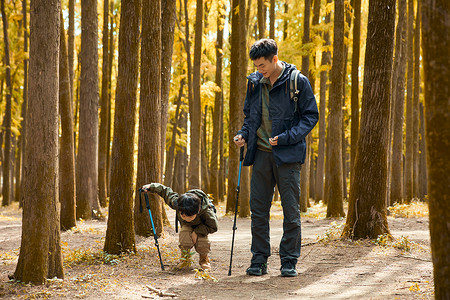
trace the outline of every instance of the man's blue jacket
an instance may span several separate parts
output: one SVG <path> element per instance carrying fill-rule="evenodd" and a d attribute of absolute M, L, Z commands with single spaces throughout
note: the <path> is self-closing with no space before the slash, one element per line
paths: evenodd
<path fill-rule="evenodd" d="M 277 165 L 299 162 L 303 164 L 305 159 L 306 151 L 306 145 L 305 138 L 314 127 L 318 121 L 319 116 L 316 101 L 309 80 L 303 74 L 299 74 L 297 86 L 299 93 L 297 102 L 290 98 L 290 73 L 297 68 L 293 65 L 282 62 L 286 65 L 282 76 L 275 82 L 273 87 L 269 92 L 270 101 L 269 104 L 269 118 L 272 122 L 272 137 L 278 136 L 278 145 L 272 147 L 273 155 Z M 257 131 L 261 124 L 262 112 L 262 85 L 260 82 L 263 76 L 260 72 L 254 72 L 248 76 L 247 94 L 245 99 L 244 110 L 245 117 L 243 126 L 239 132 L 247 143 L 247 152 L 243 164 L 246 166 L 253 165 L 257 148 Z"/>

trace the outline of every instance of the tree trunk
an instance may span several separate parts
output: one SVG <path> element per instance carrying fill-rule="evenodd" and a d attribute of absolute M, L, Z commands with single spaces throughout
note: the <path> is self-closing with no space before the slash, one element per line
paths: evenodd
<path fill-rule="evenodd" d="M 450 124 L 449 105 L 450 83 L 450 62 L 448 58 L 450 41 L 450 3 L 445 0 L 423 0 L 422 5 L 422 37 L 425 84 L 425 110 L 428 181 L 431 247 L 434 270 L 435 299 L 450 299 L 450 293 L 450 245 L 449 222 L 450 218 L 449 203 L 450 188 L 448 180 L 448 175 L 450 171 L 450 129 L 448 124 Z"/>
<path fill-rule="evenodd" d="M 226 178 L 226 174 L 225 174 L 227 169 L 225 165 L 226 163 L 224 152 L 224 125 L 223 127 L 224 121 L 224 97 L 222 92 L 221 98 L 220 109 L 222 113 L 220 115 L 220 121 L 219 123 L 221 124 L 220 128 L 219 137 L 220 135 L 219 148 L 219 159 L 220 165 L 219 169 L 218 182 L 219 182 L 218 189 L 219 200 L 224 202 L 224 198 L 226 194 L 226 186 L 225 182 Z"/>
<path fill-rule="evenodd" d="M 419 113 L 420 83 L 420 5 L 421 1 L 417 1 L 416 20 L 414 35 L 414 84 L 413 119 L 413 162 L 413 198 L 419 198 L 419 189 L 420 185 L 419 166 L 420 159 L 419 146 L 419 128 L 420 124 Z"/>
<path fill-rule="evenodd" d="M 174 121 L 171 142 L 167 156 L 166 161 L 166 168 L 164 184 L 171 187 L 173 183 L 175 155 L 176 142 L 178 133 L 178 128 L 180 127 L 181 115 L 182 111 L 180 111 L 182 102 L 183 90 L 185 81 L 182 78 L 180 85 L 178 96 L 176 111 Z"/>
<path fill-rule="evenodd" d="M 192 84 L 193 90 L 193 97 L 191 102 L 189 104 L 190 126 L 190 150 L 189 173 L 189 188 L 201 188 L 201 111 L 200 87 L 201 83 L 200 78 L 202 38 L 203 34 L 203 1 L 197 0 L 196 13 L 195 36 L 194 54 L 193 73 L 193 80 Z"/>
<path fill-rule="evenodd" d="M 424 200 L 426 195 L 428 194 L 427 187 L 427 167 L 426 156 L 425 133 L 425 124 L 424 107 L 422 102 L 421 101 L 419 105 L 420 107 L 420 140 L 419 144 L 420 156 L 420 167 L 419 165 L 421 179 L 420 180 L 420 192 L 419 190 L 420 199 Z"/>
<path fill-rule="evenodd" d="M 61 204 L 60 219 L 61 230 L 67 230 L 76 226 L 76 193 L 75 188 L 76 184 L 75 175 L 74 145 L 73 134 L 73 115 L 71 101 L 69 68 L 63 15 L 61 10 L 60 17 L 61 21 L 60 26 L 60 43 L 59 66 L 59 98 L 61 130 L 59 162 L 59 199 Z"/>
<path fill-rule="evenodd" d="M 406 37 L 406 0 L 399 0 L 399 15 L 396 33 L 396 55 L 394 64 L 394 72 L 392 88 L 393 106 L 393 129 L 391 166 L 390 187 L 390 204 L 403 201 L 403 168 L 402 164 L 403 160 L 402 150 L 403 144 L 404 92 L 405 71 L 406 53 L 406 46 L 404 41 Z"/>
<path fill-rule="evenodd" d="M 81 66 L 80 81 L 80 100 L 79 141 L 77 163 L 77 185 L 76 189 L 77 195 L 77 218 L 90 219 L 94 216 L 98 217 L 101 213 L 98 197 L 98 117 L 98 35 L 97 2 L 93 0 L 82 0 L 81 5 L 82 9 L 81 18 L 81 47 L 80 62 Z"/>
<path fill-rule="evenodd" d="M 300 208 L 302 212 L 306 212 L 308 207 L 307 203 L 309 198 L 309 184 L 310 160 L 311 138 L 311 133 L 306 138 L 306 155 L 304 164 L 301 170 L 301 179 L 300 183 L 301 187 L 300 202 Z M 311 4 L 311 0 L 305 0 L 304 9 L 304 20 L 303 25 L 304 27 L 302 41 L 303 47 L 310 42 L 310 26 Z M 310 55 L 309 51 L 304 51 L 302 58 L 302 67 L 301 72 L 307 77 L 309 77 L 309 73 Z"/>
<path fill-rule="evenodd" d="M 19 163 L 18 167 L 20 167 L 20 177 L 18 181 L 18 187 L 16 190 L 16 198 L 19 202 L 19 207 L 23 207 L 23 201 L 22 197 L 23 185 L 22 178 L 25 171 L 24 168 L 24 162 L 26 143 L 26 120 L 28 100 L 28 60 L 26 57 L 24 60 L 24 74 L 23 95 L 23 99 L 21 113 L 22 120 L 21 123 L 21 130 L 19 146 L 20 148 Z M 24 52 L 28 53 L 28 40 L 27 17 L 27 0 L 22 1 L 23 16 Z"/>
<path fill-rule="evenodd" d="M 327 186 L 329 192 L 327 212 L 327 217 L 341 217 L 345 215 L 343 208 L 343 187 L 342 182 L 343 178 L 342 165 L 342 111 L 341 107 L 342 103 L 343 92 L 342 85 L 343 87 L 344 47 L 344 0 L 335 0 L 335 7 L 334 30 L 333 56 L 333 60 L 331 72 L 330 102 L 329 105 L 329 130 L 328 128 L 329 142 L 328 146 L 330 149 L 329 154 L 331 155 L 327 157 L 327 164 L 330 170 L 329 176 L 329 187 Z"/>
<path fill-rule="evenodd" d="M 270 21 L 269 38 L 271 39 L 275 39 L 275 0 L 270 0 L 270 11 L 269 15 Z M 309 1 L 311 0 L 307 0 L 305 1 Z"/>
<path fill-rule="evenodd" d="M 187 164 L 186 153 L 187 151 L 185 146 L 182 146 L 180 150 L 176 152 L 175 159 L 174 173 L 172 187 L 173 185 L 173 190 L 178 191 L 186 191 L 186 168 Z M 183 110 L 180 115 L 180 132 L 187 132 L 187 118 L 186 114 Z"/>
<path fill-rule="evenodd" d="M 68 0 L 69 21 L 68 34 L 68 58 L 69 74 L 70 92 L 71 106 L 74 96 L 73 98 L 74 84 L 74 61 L 75 39 L 75 1 L 77 0 Z"/>
<path fill-rule="evenodd" d="M 313 147 L 310 147 L 310 162 L 309 179 L 310 177 L 309 184 L 309 198 L 313 199 L 315 199 L 315 182 L 314 178 L 316 178 L 315 175 L 315 163 L 316 161 Z M 309 199 L 308 200 L 308 207 L 310 207 Z"/>
<path fill-rule="evenodd" d="M 367 238 L 373 239 L 383 234 L 389 234 L 387 219 L 386 199 L 387 175 L 387 157 L 389 128 L 383 125 L 389 123 L 390 98 L 389 100 L 394 39 L 395 21 L 395 0 L 369 0 L 369 14 L 366 45 L 364 81 L 362 101 L 361 126 L 355 161 L 349 204 L 348 216 L 344 230 L 344 234 L 354 239 Z"/>
<path fill-rule="evenodd" d="M 317 162 L 316 185 L 316 192 L 315 203 L 319 202 L 320 200 L 324 200 L 324 178 L 325 156 L 326 122 L 326 94 L 328 87 L 327 80 L 328 82 L 328 70 L 322 70 L 320 73 L 320 85 L 319 120 L 319 132 L 318 155 Z M 322 60 L 321 65 L 327 67 L 331 64 L 331 53 L 328 51 L 322 51 Z M 324 35 L 325 46 L 330 46 L 330 41 L 329 32 L 325 30 Z M 331 17 L 330 13 L 327 13 L 325 17 L 325 24 L 330 23 Z M 327 3 L 331 3 L 331 0 L 327 0 Z"/>
<path fill-rule="evenodd" d="M 108 223 L 104 247 L 104 251 L 111 254 L 117 254 L 136 251 L 133 218 L 133 196 L 134 146 L 138 76 L 139 68 L 139 40 L 140 36 L 139 27 L 141 19 L 141 5 L 140 0 L 122 1 L 120 21 L 119 42 L 118 75 L 115 106 L 116 110 L 115 116 L 114 137 L 112 151 L 111 188 Z M 143 41 L 146 37 L 144 30 L 145 22 L 143 18 Z M 143 8 L 143 17 L 150 17 L 144 13 Z M 136 184 L 136 188 L 141 186 Z"/>
<path fill-rule="evenodd" d="M 36 284 L 43 284 L 47 278 L 64 278 L 60 244 L 58 190 L 58 73 L 59 39 L 60 22 L 59 15 L 61 7 L 59 1 L 42 1 L 31 1 L 30 48 L 30 79 L 29 91 L 30 99 L 27 117 L 27 138 L 29 142 L 25 152 L 24 195 L 24 203 L 22 225 L 22 234 L 19 258 L 13 279 L 23 282 L 32 282 Z"/>
<path fill-rule="evenodd" d="M 207 153 L 208 155 L 207 138 L 207 121 L 208 107 L 209 106 L 205 105 L 203 117 L 202 131 L 201 142 L 201 174 L 202 190 L 206 193 L 210 193 L 209 190 L 209 169 L 208 165 L 209 159 Z"/>
<path fill-rule="evenodd" d="M 216 64 L 215 83 L 221 90 L 215 93 L 215 98 L 213 114 L 213 136 L 211 157 L 210 166 L 211 173 L 210 192 L 213 196 L 214 205 L 217 205 L 223 198 L 220 197 L 219 192 L 219 186 L 221 183 L 219 180 L 219 155 L 220 141 L 222 137 L 220 133 L 223 126 L 223 122 L 221 122 L 221 116 L 223 113 L 222 107 L 223 87 L 222 81 L 223 59 L 223 47 L 224 41 L 223 37 L 224 33 L 223 28 L 225 21 L 224 11 L 224 7 L 219 10 L 219 14 L 217 18 L 217 32 L 216 55 Z"/>
<path fill-rule="evenodd" d="M 361 26 L 361 0 L 353 0 L 354 4 L 354 17 L 353 34 L 352 57 L 351 84 L 351 165 L 350 167 L 352 172 L 354 164 L 359 133 L 359 68 L 360 50 L 361 42 L 360 44 Z"/>
<path fill-rule="evenodd" d="M 283 41 L 287 39 L 288 35 L 288 20 L 286 17 L 283 23 Z M 289 7 L 287 1 L 286 1 L 284 5 L 284 14 L 286 14 L 287 15 Z"/>
<path fill-rule="evenodd" d="M 163 162 L 166 145 L 166 128 L 168 120 L 168 114 L 169 98 L 171 74 L 172 60 L 176 14 L 176 0 L 167 0 L 165 1 L 161 1 L 161 7 L 162 15 L 161 19 L 162 23 L 161 28 L 161 45 L 162 49 L 161 72 L 161 162 Z M 161 163 L 161 174 L 163 174 L 164 165 Z"/>
<path fill-rule="evenodd" d="M 265 12 L 264 14 L 265 9 L 264 0 L 258 0 L 257 7 L 257 14 L 259 39 L 262 39 L 266 37 L 265 34 Z M 230 1 L 233 2 L 234 0 Z"/>
<path fill-rule="evenodd" d="M 4 55 L 6 71 L 6 100 L 5 113 L 3 122 L 4 130 L 4 155 L 2 163 L 3 165 L 3 175 L 2 198 L 2 206 L 6 206 L 10 204 L 10 187 L 11 145 L 11 100 L 12 94 L 11 71 L 9 47 L 8 27 L 8 23 L 7 16 L 5 10 L 5 0 L 1 0 L 1 9 L 3 25 L 4 43 Z"/>
<path fill-rule="evenodd" d="M 136 188 L 142 187 L 145 184 L 161 181 L 161 148 L 160 144 L 161 138 L 161 100 L 160 96 L 161 80 L 161 19 L 160 15 L 161 11 L 160 0 L 153 0 L 149 2 L 143 2 L 142 13 L 142 30 L 141 53 L 140 99 L 139 116 L 138 167 L 136 184 Z M 139 208 L 139 195 L 136 191 L 134 212 L 135 220 L 135 233 L 142 236 L 148 236 L 152 231 L 149 215 L 148 213 L 140 213 Z M 161 207 L 161 198 L 155 194 L 150 194 L 150 203 L 156 234 L 161 237 L 163 231 L 163 223 Z"/>
<path fill-rule="evenodd" d="M 108 142 L 107 138 L 108 122 L 109 101 L 108 96 L 108 90 L 109 84 L 108 80 L 109 70 L 109 54 L 108 40 L 109 6 L 108 8 L 109 0 L 104 0 L 103 18 L 102 47 L 102 83 L 101 92 L 100 115 L 99 141 L 98 162 L 98 195 L 100 204 L 103 208 L 107 206 L 107 160 Z"/>
<path fill-rule="evenodd" d="M 413 95 L 414 57 L 413 53 L 414 45 L 413 41 L 414 33 L 414 0 L 408 0 L 408 11 L 407 34 L 407 89 L 406 112 L 406 130 L 405 153 L 405 172 L 404 177 L 405 197 L 406 203 L 410 203 L 413 197 L 413 153 L 414 149 L 413 140 Z"/>

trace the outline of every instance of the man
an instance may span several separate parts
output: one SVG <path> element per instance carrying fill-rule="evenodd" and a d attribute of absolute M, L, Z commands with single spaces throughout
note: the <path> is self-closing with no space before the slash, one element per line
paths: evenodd
<path fill-rule="evenodd" d="M 301 249 L 301 229 L 299 203 L 300 193 L 300 171 L 306 155 L 306 145 L 305 138 L 314 127 L 318 120 L 318 111 L 316 101 L 308 79 L 300 73 L 296 78 L 298 91 L 295 96 L 291 98 L 290 77 L 296 66 L 278 60 L 278 48 L 276 42 L 271 39 L 263 39 L 254 43 L 250 50 L 250 57 L 258 71 L 248 75 L 248 85 L 244 108 L 245 119 L 242 128 L 234 138 L 235 145 L 242 147 L 247 143 L 247 153 L 243 163 L 246 166 L 253 165 L 250 201 L 252 242 L 251 247 L 252 257 L 250 267 L 245 271 L 249 275 L 254 275 L 258 276 L 267 274 L 267 259 L 271 255 L 269 230 L 270 210 L 275 184 L 278 185 L 284 217 L 283 226 L 283 234 L 280 244 L 279 252 L 281 261 L 281 277 L 292 277 L 297 276 L 296 265 Z"/>

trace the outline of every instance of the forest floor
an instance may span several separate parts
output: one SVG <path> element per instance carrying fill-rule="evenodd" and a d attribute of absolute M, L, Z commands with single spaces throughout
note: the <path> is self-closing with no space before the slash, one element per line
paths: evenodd
<path fill-rule="evenodd" d="M 302 252 L 297 267 L 300 276 L 293 278 L 280 277 L 278 247 L 282 232 L 282 215 L 280 205 L 274 202 L 271 213 L 271 230 L 272 254 L 268 263 L 268 274 L 260 277 L 246 276 L 245 271 L 250 261 L 250 219 L 238 219 L 233 260 L 232 275 L 228 277 L 233 217 L 224 215 L 223 208 L 219 207 L 219 231 L 209 236 L 212 242 L 212 271 L 206 275 L 193 270 L 177 271 L 172 270 L 178 261 L 177 233 L 171 227 L 166 228 L 164 237 L 159 240 L 166 271 L 161 271 L 153 238 L 136 237 L 137 254 L 118 256 L 102 253 L 107 221 L 79 221 L 77 228 L 61 233 L 65 272 L 65 280 L 53 279 L 40 286 L 9 281 L 7 275 L 14 273 L 19 253 L 21 234 L 21 213 L 16 204 L 6 208 L 0 208 L 0 298 L 19 299 L 174 299 L 169 296 L 161 296 L 149 290 L 147 286 L 176 295 L 175 299 L 381 299 L 433 299 L 434 294 L 427 205 L 418 203 L 408 206 L 397 206 L 392 209 L 388 220 L 393 242 L 383 236 L 375 241 L 364 240 L 354 241 L 338 239 L 345 219 L 325 219 L 326 207 L 319 204 L 309 208 L 307 213 L 302 214 Z M 193 268 L 198 268 L 198 254 L 194 254 Z M 173 211 L 168 209 L 169 220 L 173 220 Z"/>

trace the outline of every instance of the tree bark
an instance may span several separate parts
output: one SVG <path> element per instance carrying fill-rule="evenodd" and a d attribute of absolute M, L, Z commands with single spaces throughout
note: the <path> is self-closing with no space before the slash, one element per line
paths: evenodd
<path fill-rule="evenodd" d="M 63 16 L 61 10 L 60 17 L 61 21 L 60 26 L 60 43 L 59 66 L 59 98 L 61 130 L 59 162 L 59 199 L 61 204 L 60 217 L 61 230 L 67 230 L 76 226 L 76 197 L 75 185 L 76 187 L 75 172 L 74 145 L 73 134 L 73 115 L 71 102 L 70 81 L 68 59 Z"/>
<path fill-rule="evenodd" d="M 328 147 L 330 148 L 329 152 L 330 156 L 327 156 L 327 165 L 329 165 L 329 185 L 327 188 L 329 191 L 328 198 L 327 217 L 341 217 L 345 215 L 343 208 L 343 187 L 342 182 L 343 178 L 342 165 L 342 111 L 341 107 L 342 103 L 343 92 L 342 85 L 343 87 L 344 47 L 344 0 L 335 0 L 335 7 L 334 30 L 333 56 L 333 60 L 331 72 L 331 78 L 328 131 L 329 139 Z"/>
<path fill-rule="evenodd" d="M 389 96 L 391 77 L 395 22 L 395 0 L 369 0 L 369 14 L 366 45 L 364 81 L 361 118 L 361 125 L 350 194 L 348 215 L 344 230 L 344 234 L 354 239 L 367 238 L 373 239 L 383 234 L 389 234 L 387 219 L 386 199 L 387 173 L 387 158 L 389 127 L 383 126 L 389 122 L 390 101 Z"/>
<path fill-rule="evenodd" d="M 351 168 L 351 172 L 352 172 L 354 164 L 359 133 L 359 68 L 360 50 L 361 42 L 360 44 L 361 26 L 361 0 L 353 0 L 354 4 L 354 17 L 353 34 L 352 57 L 351 84 Z"/>
<path fill-rule="evenodd" d="M 139 65 L 139 27 L 141 19 L 141 0 L 122 1 L 120 21 L 119 40 L 118 77 L 116 93 L 114 137 L 112 151 L 111 188 L 108 223 L 104 247 L 104 251 L 111 254 L 118 254 L 126 252 L 136 252 L 133 218 L 133 188 L 134 158 L 134 144 L 138 77 Z"/>
<path fill-rule="evenodd" d="M 270 9 L 269 16 L 270 20 L 269 29 L 269 38 L 271 39 L 275 39 L 275 0 L 270 0 Z M 310 1 L 311 0 L 306 0 L 306 1 Z M 305 3 L 306 6 L 306 2 L 305 1 Z"/>
<path fill-rule="evenodd" d="M 9 46 L 8 27 L 8 23 L 7 16 L 5 10 L 5 0 L 1 0 L 1 9 L 3 25 L 4 43 L 4 55 L 6 71 L 6 100 L 5 113 L 3 123 L 4 129 L 4 155 L 2 163 L 3 165 L 3 174 L 2 197 L 2 206 L 6 206 L 10 204 L 10 190 L 11 188 L 10 183 L 11 151 L 11 103 L 12 91 L 11 74 L 10 53 Z"/>
<path fill-rule="evenodd" d="M 450 3 L 445 0 L 423 0 L 422 5 L 422 41 L 425 84 L 425 110 L 428 181 L 431 247 L 434 270 L 435 299 L 450 299 L 450 293 L 450 245 L 449 227 L 450 213 L 448 209 L 450 202 L 450 188 L 448 180 L 448 175 L 450 171 L 450 129 L 448 124 L 450 124 L 449 105 L 450 81 L 450 62 L 448 58 L 450 41 Z"/>
<path fill-rule="evenodd" d="M 203 119 L 202 123 L 201 140 L 201 174 L 202 190 L 206 193 L 210 193 L 209 190 L 209 168 L 208 164 L 209 160 L 208 156 L 207 135 L 207 123 L 208 107 L 209 106 L 205 105 L 204 112 L 202 115 L 202 119 Z"/>
<path fill-rule="evenodd" d="M 419 165 L 421 181 L 420 182 L 420 192 L 419 190 L 420 199 L 425 200 L 425 196 L 428 194 L 427 187 L 427 168 L 426 155 L 425 132 L 425 124 L 424 107 L 422 102 L 419 103 L 420 109 L 420 140 L 419 144 L 420 156 L 420 167 Z"/>
<path fill-rule="evenodd" d="M 413 143 L 414 147 L 413 152 L 413 198 L 419 198 L 420 181 L 419 170 L 420 157 L 419 146 L 419 125 L 420 127 L 419 110 L 420 86 L 420 5 L 421 1 L 417 1 L 416 20 L 414 35 L 414 87 L 413 110 Z"/>
<path fill-rule="evenodd" d="M 74 82 L 74 61 L 75 39 L 75 1 L 77 0 L 68 0 L 69 21 L 68 34 L 68 57 L 69 73 L 70 93 L 71 105 L 73 100 Z"/>
<path fill-rule="evenodd" d="M 404 41 L 406 37 L 406 0 L 399 0 L 399 8 L 398 6 L 399 15 L 396 32 L 396 45 L 395 54 L 393 82 L 392 86 L 393 108 L 393 129 L 391 166 L 390 187 L 390 204 L 403 201 L 403 154 L 402 156 L 403 138 L 404 92 L 405 71 L 406 53 L 406 47 Z"/>
<path fill-rule="evenodd" d="M 201 85 L 200 76 L 202 48 L 203 24 L 203 0 L 197 0 L 196 14 L 195 35 L 194 55 L 193 72 L 193 79 L 192 83 L 193 91 L 193 95 L 192 102 L 189 103 L 190 126 L 190 150 L 189 173 L 189 188 L 201 188 L 201 111 L 201 106 L 200 89 Z"/>
<path fill-rule="evenodd" d="M 161 98 L 160 94 L 161 82 L 161 11 L 160 0 L 153 0 L 149 2 L 143 2 L 142 13 L 141 67 L 140 86 L 140 99 L 139 116 L 138 165 L 136 185 L 137 189 L 145 184 L 156 182 L 161 182 L 161 148 L 160 144 L 161 138 Z M 136 191 L 134 212 L 135 220 L 135 233 L 142 236 L 147 236 L 153 231 L 148 213 L 140 213 L 139 208 L 139 195 Z M 163 223 L 161 205 L 161 198 L 155 194 L 150 194 L 150 205 L 156 233 L 160 237 L 163 232 Z"/>
<path fill-rule="evenodd" d="M 414 155 L 413 134 L 413 98 L 414 54 L 414 43 L 413 39 L 414 35 L 414 0 L 408 0 L 408 11 L 407 34 L 407 84 L 406 117 L 406 130 L 405 153 L 405 172 L 404 177 L 405 197 L 406 203 L 410 203 L 413 197 L 413 159 Z"/>
<path fill-rule="evenodd" d="M 259 39 L 261 39 L 265 38 L 265 6 L 264 4 L 265 0 L 258 0 L 257 6 L 257 10 L 258 30 L 258 35 Z"/>
<path fill-rule="evenodd" d="M 221 7 L 219 10 L 219 14 L 217 18 L 217 31 L 216 54 L 216 64 L 215 83 L 221 90 L 215 93 L 215 98 L 213 114 L 213 136 L 211 157 L 210 166 L 211 173 L 210 192 L 213 196 L 214 205 L 217 205 L 223 198 L 220 197 L 219 192 L 219 184 L 221 184 L 219 180 L 219 154 L 220 140 L 224 138 L 220 135 L 221 129 L 223 126 L 223 122 L 221 122 L 221 116 L 223 113 L 222 107 L 223 87 L 222 81 L 223 59 L 223 45 L 224 41 L 223 37 L 224 33 L 225 14 L 225 7 Z"/>
<path fill-rule="evenodd" d="M 107 153 L 109 144 L 107 139 L 108 121 L 109 102 L 108 95 L 108 90 L 109 84 L 108 80 L 109 70 L 109 53 L 108 40 L 109 36 L 108 32 L 109 14 L 109 0 L 104 0 L 103 16 L 102 57 L 102 78 L 100 110 L 99 146 L 98 157 L 98 195 L 100 204 L 103 208 L 107 206 Z"/>
<path fill-rule="evenodd" d="M 326 94 L 328 87 L 327 80 L 328 82 L 328 69 L 331 62 L 331 54 L 328 50 L 322 52 L 322 70 L 320 73 L 320 91 L 319 114 L 320 115 L 319 122 L 319 132 L 318 155 L 317 162 L 316 185 L 316 192 L 315 203 L 319 202 L 320 200 L 324 200 L 324 178 L 325 156 L 326 128 Z M 329 32 L 325 30 L 324 34 L 325 48 L 331 44 L 330 41 Z M 330 23 L 331 17 L 330 13 L 327 13 L 325 17 L 325 24 Z M 331 0 L 327 0 L 327 3 L 331 3 Z"/>
<path fill-rule="evenodd" d="M 98 35 L 97 2 L 93 0 L 81 0 L 82 11 L 81 16 L 81 46 L 80 63 L 81 67 L 80 80 L 80 90 L 79 141 L 77 163 L 77 184 L 76 188 L 77 196 L 77 218 L 90 219 L 94 216 L 96 217 L 101 216 L 101 212 L 98 197 L 98 147 L 99 143 L 98 136 L 98 46 Z"/>
<path fill-rule="evenodd" d="M 29 92 L 30 98 L 27 117 L 27 138 L 29 142 L 25 152 L 24 195 L 21 244 L 19 258 L 14 276 L 15 280 L 40 284 L 44 283 L 46 279 L 55 277 L 64 278 L 60 243 L 58 189 L 58 64 L 59 56 L 60 4 L 59 0 L 31 1 L 30 48 Z"/>
<path fill-rule="evenodd" d="M 161 7 L 162 15 L 161 19 L 162 23 L 161 30 L 161 45 L 162 49 L 161 72 L 161 162 L 163 162 L 166 145 L 166 130 L 168 119 L 168 114 L 169 98 L 171 74 L 172 59 L 174 39 L 174 35 L 176 15 L 176 0 L 167 0 L 165 1 L 161 1 Z M 161 163 L 161 174 L 163 174 L 164 165 Z"/>

